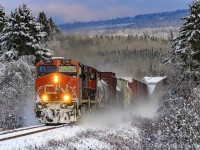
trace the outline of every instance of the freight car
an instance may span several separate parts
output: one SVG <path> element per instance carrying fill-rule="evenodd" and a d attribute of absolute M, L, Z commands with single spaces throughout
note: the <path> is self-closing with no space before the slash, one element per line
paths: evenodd
<path fill-rule="evenodd" d="M 49 124 L 66 123 L 74 122 L 85 112 L 89 112 L 93 109 L 98 108 L 104 108 L 108 106 L 118 104 L 124 107 L 130 104 L 135 98 L 140 96 L 142 90 L 146 90 L 145 86 L 141 86 L 140 82 L 135 80 L 130 83 L 124 79 L 120 79 L 116 78 L 115 73 L 111 72 L 101 72 L 94 68 L 69 59 L 65 59 L 61 57 L 55 57 L 48 60 L 42 60 L 36 64 L 36 74 L 35 85 L 36 103 L 35 110 L 36 116 L 41 123 Z"/>
<path fill-rule="evenodd" d="M 148 95 L 149 95 L 147 84 L 142 82 L 135 79 L 133 79 L 131 80 L 133 81 L 128 83 L 130 88 L 131 88 L 131 89 L 133 93 L 132 101 L 130 102 L 135 103 L 137 101 L 142 100 L 140 99 L 144 99 L 146 100 Z"/>

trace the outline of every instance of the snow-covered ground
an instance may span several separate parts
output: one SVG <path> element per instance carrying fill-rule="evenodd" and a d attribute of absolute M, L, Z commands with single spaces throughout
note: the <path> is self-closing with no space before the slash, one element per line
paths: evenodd
<path fill-rule="evenodd" d="M 85 150 L 90 149 L 94 150 L 121 149 L 138 149 L 140 145 L 140 136 L 139 138 L 140 131 L 133 125 L 132 114 L 131 115 L 132 109 L 126 110 L 118 109 L 115 108 L 106 110 L 87 114 L 80 119 L 77 123 L 73 125 L 37 133 L 30 135 L 4 141 L 0 142 L 0 150 L 11 150 L 40 149 L 55 149 L 61 150 L 72 149 Z"/>
<path fill-rule="evenodd" d="M 0 150 L 13 150 L 18 149 L 22 150 L 29 149 L 60 149 L 58 150 L 73 149 L 83 150 L 90 149 L 113 149 L 120 148 L 128 149 L 134 146 L 139 146 L 139 134 L 137 129 L 133 127 L 129 124 L 120 125 L 118 128 L 112 129 L 105 129 L 107 130 L 97 129 L 88 128 L 77 126 L 69 126 L 52 130 L 34 134 L 5 141 L 0 142 Z"/>
<path fill-rule="evenodd" d="M 84 129 L 80 127 L 76 126 L 71 126 L 73 127 L 68 126 L 66 127 L 60 128 L 43 132 L 21 137 L 4 141 L 0 142 L 0 150 L 23 149 L 27 149 L 33 147 L 39 147 L 43 145 L 45 145 L 46 142 L 50 140 L 61 140 L 65 138 L 69 138 L 76 135 L 76 134 L 81 132 L 85 130 Z"/>

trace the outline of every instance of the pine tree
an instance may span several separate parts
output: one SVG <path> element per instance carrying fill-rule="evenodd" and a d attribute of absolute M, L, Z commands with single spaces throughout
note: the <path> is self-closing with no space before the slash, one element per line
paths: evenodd
<path fill-rule="evenodd" d="M 56 35 L 56 34 L 60 32 L 58 28 L 53 21 L 54 20 L 50 17 L 48 20 L 50 25 L 50 33 L 51 37 Z"/>
<path fill-rule="evenodd" d="M 175 39 L 174 46 L 173 46 L 175 54 L 176 53 L 188 53 L 188 48 L 191 48 L 193 57 L 196 60 L 200 62 L 200 25 L 200 1 L 196 1 L 192 3 L 194 4 L 190 5 L 190 15 L 182 19 L 186 21 L 185 22 L 183 26 L 180 30 L 180 36 Z"/>
<path fill-rule="evenodd" d="M 7 23 L 8 20 L 7 19 L 6 12 L 5 14 L 4 9 L 0 4 L 0 37 L 4 28 Z M 2 49 L 0 45 L 0 54 L 1 56 L 2 54 L 2 50 L 1 49 Z"/>
<path fill-rule="evenodd" d="M 41 47 L 40 44 L 41 39 L 48 35 L 46 34 L 48 33 L 42 32 L 42 25 L 36 21 L 35 17 L 31 14 L 31 12 L 24 3 L 21 7 L 20 5 L 19 8 L 15 9 L 15 11 L 11 13 L 8 26 L 5 27 L 2 32 L 2 36 L 0 39 L 0 44 L 2 48 L 3 53 L 2 57 L 7 60 L 10 61 L 14 59 L 16 59 L 20 56 L 25 55 L 35 55 L 36 57 L 36 61 L 50 57 L 51 55 L 50 51 Z"/>
<path fill-rule="evenodd" d="M 38 21 L 39 22 L 43 25 L 43 31 L 47 33 L 47 36 L 43 39 L 45 43 L 46 42 L 53 39 L 54 36 L 58 33 L 59 33 L 59 30 L 53 21 L 52 18 L 47 19 L 46 14 L 44 12 L 40 12 L 39 14 Z"/>
<path fill-rule="evenodd" d="M 185 67 L 188 68 L 189 72 L 191 73 L 190 76 L 193 79 L 191 80 L 198 81 L 200 78 L 200 1 L 198 0 L 196 1 L 194 1 L 190 6 L 190 15 L 184 18 L 185 22 L 180 30 L 180 36 L 177 37 L 174 41 L 174 43 L 172 47 L 173 49 L 174 54 L 176 55 L 176 59 L 180 59 L 177 61 L 182 61 L 185 63 Z"/>
<path fill-rule="evenodd" d="M 3 7 L 0 5 L 0 33 L 1 33 L 3 29 L 6 24 L 7 20 L 6 14 Z"/>
<path fill-rule="evenodd" d="M 48 41 L 49 40 L 50 32 L 50 26 L 47 18 L 45 13 L 43 12 L 41 12 L 39 13 L 38 22 L 43 25 L 43 31 L 47 33 L 47 34 L 48 35 L 43 38 L 44 42 Z"/>

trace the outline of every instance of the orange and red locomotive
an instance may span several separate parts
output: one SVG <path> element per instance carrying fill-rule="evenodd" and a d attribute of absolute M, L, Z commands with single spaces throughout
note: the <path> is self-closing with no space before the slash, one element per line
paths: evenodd
<path fill-rule="evenodd" d="M 49 60 L 40 61 L 36 66 L 37 77 L 35 81 L 36 101 L 36 117 L 43 123 L 63 123 L 76 121 L 76 117 L 80 114 L 81 107 L 88 105 L 87 109 L 95 102 L 95 98 L 97 82 L 97 70 L 91 67 L 89 67 L 75 61 L 69 59 L 65 59 L 61 57 L 56 57 Z"/>

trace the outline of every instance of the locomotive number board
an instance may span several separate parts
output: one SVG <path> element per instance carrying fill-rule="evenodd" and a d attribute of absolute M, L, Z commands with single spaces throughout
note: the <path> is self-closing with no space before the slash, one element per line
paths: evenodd
<path fill-rule="evenodd" d="M 72 66 L 74 65 L 70 66 L 59 66 L 59 72 L 77 72 L 76 67 L 77 66 Z"/>

